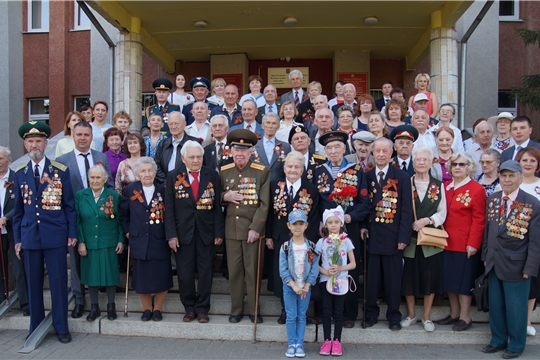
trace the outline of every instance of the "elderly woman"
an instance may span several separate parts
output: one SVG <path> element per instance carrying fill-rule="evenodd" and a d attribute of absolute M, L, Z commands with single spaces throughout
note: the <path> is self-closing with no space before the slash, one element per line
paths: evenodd
<path fill-rule="evenodd" d="M 480 163 L 482 170 L 482 174 L 479 175 L 474 179 L 483 186 L 485 190 L 488 197 L 495 191 L 499 184 L 498 169 L 502 161 L 502 157 L 500 152 L 493 148 L 489 148 L 483 152 L 480 158 Z"/>
<path fill-rule="evenodd" d="M 433 153 L 427 146 L 414 149 L 412 157 L 415 174 L 411 179 L 415 204 L 415 218 L 411 243 L 404 251 L 404 262 L 402 294 L 406 297 L 408 316 L 401 321 L 402 327 L 407 327 L 419 321 L 415 309 L 415 297 L 424 296 L 424 311 L 421 319 L 424 330 L 430 332 L 435 330 L 435 326 L 431 320 L 431 308 L 435 294 L 443 294 L 443 249 L 433 246 L 417 245 L 418 231 L 424 227 L 438 227 L 443 224 L 446 218 L 446 200 L 441 181 L 429 175 Z"/>
<path fill-rule="evenodd" d="M 115 190 L 122 195 L 124 189 L 127 185 L 136 181 L 136 173 L 134 170 L 134 165 L 146 152 L 146 147 L 143 138 L 138 133 L 131 133 L 125 137 L 124 144 L 124 151 L 128 157 L 119 164 L 115 181 Z"/>
<path fill-rule="evenodd" d="M 447 240 L 448 244 L 444 250 L 444 291 L 448 293 L 451 314 L 436 322 L 440 325 L 448 325 L 453 324 L 453 331 L 463 331 L 469 329 L 472 324 L 470 309 L 472 298 L 471 290 L 477 276 L 477 269 L 480 259 L 478 250 L 481 249 L 485 226 L 486 194 L 484 188 L 471 178 L 475 173 L 476 167 L 471 157 L 465 153 L 459 152 L 452 155 L 446 165 L 453 178 L 444 184 L 447 203 L 447 216 L 444 224 L 449 236 Z"/>
<path fill-rule="evenodd" d="M 357 131 L 353 126 L 353 122 L 355 121 L 354 114 L 354 110 L 350 107 L 346 105 L 340 107 L 337 112 L 338 122 L 339 127 L 337 129 L 338 131 L 342 131 L 348 134 L 348 153 L 354 153 L 354 148 L 352 144 L 352 137 Z"/>
<path fill-rule="evenodd" d="M 109 164 L 111 172 L 112 178 L 116 179 L 117 172 L 119 164 L 126 159 L 126 154 L 122 150 L 122 146 L 124 138 L 124 133 L 115 127 L 105 130 L 104 139 L 103 152 L 107 157 Z"/>
<path fill-rule="evenodd" d="M 316 187 L 311 182 L 306 179 L 302 179 L 302 175 L 304 171 L 304 157 L 299 151 L 291 151 L 285 159 L 284 170 L 285 178 L 272 181 L 270 187 L 270 200 L 268 216 L 266 240 L 266 246 L 271 250 L 280 249 L 284 242 L 290 240 L 291 236 L 287 224 L 288 215 L 292 210 L 299 209 L 304 211 L 308 217 L 308 228 L 305 233 L 305 237 L 309 240 L 314 241 L 318 239 L 320 216 L 318 207 L 319 203 L 319 193 Z M 286 314 L 283 299 L 283 284 L 279 274 L 279 251 L 274 251 L 274 255 L 268 280 L 268 290 L 273 291 L 275 296 L 281 299 L 282 309 L 281 315 L 278 319 L 278 324 L 285 324 L 286 320 Z"/>
<path fill-rule="evenodd" d="M 308 100 L 301 102 L 298 108 L 298 114 L 295 121 L 309 128 L 313 122 L 315 118 L 315 113 L 314 102 L 316 97 L 322 93 L 322 85 L 316 81 L 311 81 L 307 87 L 307 91 L 309 98 Z"/>
<path fill-rule="evenodd" d="M 386 122 L 390 132 L 396 127 L 405 124 L 404 120 L 407 112 L 407 108 L 404 102 L 398 99 L 392 99 L 387 102 L 385 109 L 385 114 L 387 122 Z"/>
<path fill-rule="evenodd" d="M 170 249 L 165 237 L 164 212 L 164 202 L 165 188 L 159 184 L 154 184 L 157 168 L 155 161 L 149 157 L 142 157 L 134 164 L 134 171 L 140 181 L 127 185 L 123 192 L 120 208 L 120 219 L 129 242 L 130 255 L 133 262 L 131 286 L 140 296 L 144 311 L 141 317 L 141 321 L 162 321 L 162 306 L 168 291 L 173 285 L 172 278 Z M 154 304 L 152 309 L 152 294 L 155 294 Z"/>
<path fill-rule="evenodd" d="M 451 123 L 455 115 L 455 109 L 453 105 L 448 103 L 444 103 L 446 104 L 441 105 L 439 112 L 439 123 L 430 128 L 430 131 L 435 132 L 441 127 L 446 126 L 452 130 L 453 134 L 453 139 L 452 150 L 455 152 L 461 152 L 465 151 L 462 137 L 460 129 L 455 126 Z"/>
<path fill-rule="evenodd" d="M 55 154 L 55 158 L 56 158 L 71 151 L 75 148 L 75 144 L 73 140 L 72 135 L 74 125 L 81 121 L 85 121 L 85 117 L 81 112 L 73 111 L 68 113 L 65 119 L 64 128 L 64 137 L 57 142 Z M 95 150 L 95 145 L 93 141 L 90 148 Z"/>
<path fill-rule="evenodd" d="M 143 138 L 146 148 L 146 152 L 145 156 L 148 156 L 154 158 L 157 148 L 158 144 L 167 137 L 161 131 L 163 124 L 163 120 L 162 115 L 158 113 L 154 113 L 149 117 L 148 121 L 148 125 L 150 129 L 150 135 L 145 136 Z"/>
<path fill-rule="evenodd" d="M 511 120 L 514 118 L 512 114 L 508 112 L 502 112 L 497 116 L 489 117 L 488 121 L 496 131 L 497 135 L 492 146 L 493 148 L 497 149 L 502 152 L 509 147 L 515 145 L 515 143 L 512 138 L 510 130 L 511 130 Z"/>
<path fill-rule="evenodd" d="M 299 112 L 293 102 L 289 101 L 285 101 L 281 106 L 279 111 L 279 115 L 281 120 L 280 123 L 280 127 L 275 136 L 279 141 L 288 143 L 288 139 L 290 131 L 293 125 L 300 125 L 294 121 Z"/>
<path fill-rule="evenodd" d="M 357 117 L 354 122 L 354 127 L 358 130 L 368 130 L 368 125 L 370 114 L 376 109 L 375 105 L 375 101 L 371 95 L 365 94 L 361 94 L 358 98 L 358 107 L 355 114 Z"/>
<path fill-rule="evenodd" d="M 442 126 L 434 133 L 436 145 L 431 172 L 431 175 L 435 178 L 443 182 L 443 183 L 451 180 L 452 178 L 451 174 L 447 169 L 446 164 L 452 155 L 452 146 L 454 139 L 454 133 L 451 128 Z"/>
<path fill-rule="evenodd" d="M 129 128 L 131 125 L 133 121 L 129 114 L 123 110 L 119 111 L 120 112 L 115 113 L 112 119 L 112 125 L 120 130 L 126 136 L 129 132 Z"/>
<path fill-rule="evenodd" d="M 534 147 L 529 146 L 522 149 L 516 154 L 515 160 L 519 162 L 522 168 L 523 179 L 520 185 L 520 189 L 534 196 L 540 201 L 540 179 L 535 174 L 540 171 L 540 150 Z M 532 336 L 536 335 L 536 329 L 533 327 L 531 322 L 532 312 L 534 310 L 537 298 L 540 298 L 540 277 L 532 277 L 528 303 L 528 318 L 527 335 Z"/>
<path fill-rule="evenodd" d="M 372 133 L 377 138 L 384 137 L 389 138 L 390 132 L 386 123 L 383 118 L 383 115 L 377 111 L 373 111 L 370 115 L 368 123 L 368 131 Z"/>
<path fill-rule="evenodd" d="M 211 84 L 211 88 L 212 96 L 210 96 L 207 100 L 211 102 L 213 102 L 222 106 L 224 103 L 224 91 L 227 84 L 223 78 L 216 78 L 212 80 Z"/>
<path fill-rule="evenodd" d="M 258 75 L 251 75 L 248 79 L 248 84 L 250 92 L 242 96 L 239 102 L 239 105 L 242 106 L 243 102 L 249 99 L 255 101 L 257 108 L 265 105 L 265 100 L 262 92 L 261 91 L 263 82 L 262 78 Z"/>
<path fill-rule="evenodd" d="M 98 295 L 99 287 L 105 287 L 108 299 L 107 310 L 107 319 L 112 320 L 117 318 L 115 303 L 116 286 L 120 280 L 119 275 L 118 258 L 116 254 L 120 254 L 123 250 L 124 234 L 118 216 L 118 209 L 120 202 L 120 195 L 113 190 L 104 187 L 108 178 L 106 170 L 100 165 L 93 165 L 88 172 L 89 188 L 78 191 L 75 196 L 75 207 L 77 214 L 78 251 L 80 255 L 81 283 L 88 286 L 91 303 L 91 309 L 87 319 L 91 323 L 101 314 L 98 301 Z"/>
<path fill-rule="evenodd" d="M 437 95 L 434 93 L 429 91 L 430 87 L 430 76 L 425 73 L 421 73 L 416 76 L 414 83 L 414 87 L 418 90 L 418 93 L 424 93 L 428 99 L 428 103 L 426 111 L 430 117 L 436 118 L 438 114 L 439 106 Z M 408 106 L 412 107 L 416 111 L 414 107 L 414 100 L 415 94 L 409 98 Z"/>

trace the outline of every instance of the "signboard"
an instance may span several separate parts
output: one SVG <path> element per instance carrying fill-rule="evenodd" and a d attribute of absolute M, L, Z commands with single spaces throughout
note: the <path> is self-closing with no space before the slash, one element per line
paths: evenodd
<path fill-rule="evenodd" d="M 337 75 L 337 79 L 346 82 L 344 83 L 349 83 L 353 84 L 356 88 L 356 92 L 359 96 L 359 94 L 369 94 L 368 83 L 368 72 L 356 72 L 348 73 L 338 72 Z"/>
<path fill-rule="evenodd" d="M 238 88 L 238 92 L 239 96 L 242 96 L 243 92 L 243 78 L 242 74 L 214 74 L 211 79 L 222 78 L 223 78 L 227 85 L 230 84 L 236 85 Z"/>
<path fill-rule="evenodd" d="M 277 88 L 291 88 L 288 76 L 291 71 L 296 69 L 302 72 L 303 76 L 302 84 L 302 88 L 306 88 L 309 83 L 309 67 L 268 67 L 268 84 L 274 85 Z"/>

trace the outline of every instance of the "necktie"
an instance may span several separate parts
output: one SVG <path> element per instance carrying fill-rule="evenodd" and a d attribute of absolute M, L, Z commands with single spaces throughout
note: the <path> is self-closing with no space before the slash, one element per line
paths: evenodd
<path fill-rule="evenodd" d="M 379 184 L 382 188 L 382 184 L 384 179 L 383 176 L 384 178 L 384 173 L 383 171 L 379 171 L 378 173 L 379 179 Z"/>
<path fill-rule="evenodd" d="M 160 108 L 160 112 L 164 111 L 163 110 L 163 106 L 161 105 L 158 107 Z"/>
<path fill-rule="evenodd" d="M 84 161 L 86 177 L 86 183 L 88 188 L 89 186 L 88 172 L 90 167 L 89 163 L 88 158 L 89 153 L 85 154 L 81 154 L 83 153 L 79 154 L 79 155 L 84 157 Z"/>
<path fill-rule="evenodd" d="M 196 200 L 197 202 L 198 196 L 199 185 L 198 172 L 194 172 L 190 171 L 191 176 L 192 174 L 193 180 L 191 186 L 195 202 Z"/>
<path fill-rule="evenodd" d="M 503 229 L 505 225 L 506 219 L 507 210 L 509 197 L 507 196 L 503 196 L 503 203 L 500 209 L 500 215 L 499 228 L 499 232 Z"/>
<path fill-rule="evenodd" d="M 223 144 L 220 142 L 218 142 L 218 152 L 217 150 L 218 161 L 222 159 L 223 153 Z"/>
<path fill-rule="evenodd" d="M 252 129 L 251 124 L 248 124 L 246 128 L 247 130 L 252 131 Z"/>
<path fill-rule="evenodd" d="M 298 109 L 300 103 L 298 93 L 298 91 L 295 91 L 295 105 Z"/>
<path fill-rule="evenodd" d="M 407 166 L 406 161 L 403 161 L 402 164 L 402 170 L 407 171 Z"/>
<path fill-rule="evenodd" d="M 269 141 L 265 140 L 265 151 L 267 159 L 269 164 L 272 162 L 274 146 L 272 141 Z"/>
<path fill-rule="evenodd" d="M 293 186 L 291 184 L 288 196 L 288 212 L 289 214 L 292 210 L 292 206 L 294 194 Z"/>
<path fill-rule="evenodd" d="M 40 178 L 39 166 L 40 165 L 36 164 L 34 170 L 34 177 L 36 188 L 35 186 L 36 190 L 37 190 L 39 186 Z"/>
<path fill-rule="evenodd" d="M 272 106 L 268 106 L 268 110 L 267 113 L 272 113 L 273 111 Z"/>
<path fill-rule="evenodd" d="M 523 148 L 520 146 L 516 146 L 516 150 L 515 153 L 517 156 L 517 153 Z M 515 157 L 514 155 L 514 159 L 515 161 Z"/>

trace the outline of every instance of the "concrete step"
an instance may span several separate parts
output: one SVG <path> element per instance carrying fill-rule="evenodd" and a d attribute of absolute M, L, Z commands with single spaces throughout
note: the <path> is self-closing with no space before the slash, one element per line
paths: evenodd
<path fill-rule="evenodd" d="M 30 326 L 30 316 L 23 316 L 21 311 L 10 311 L 0 322 L 0 329 L 24 330 L 28 330 Z M 100 322 L 98 321 L 90 322 L 86 321 L 86 316 L 78 319 L 74 319 L 69 316 L 68 321 L 70 332 L 81 333 L 100 333 Z M 23 345 L 21 342 L 21 349 Z M 108 321 L 106 318 L 105 316 L 105 320 Z M 45 312 L 48 314 L 48 311 Z"/>

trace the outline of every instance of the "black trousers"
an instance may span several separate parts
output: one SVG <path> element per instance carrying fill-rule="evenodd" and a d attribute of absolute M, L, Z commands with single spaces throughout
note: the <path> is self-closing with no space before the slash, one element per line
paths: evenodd
<path fill-rule="evenodd" d="M 341 336 L 343 324 L 343 315 L 345 299 L 345 296 L 333 295 L 326 290 L 326 286 L 327 282 L 320 282 L 319 286 L 322 300 L 323 318 L 323 326 L 324 340 L 339 340 L 341 343 Z M 334 317 L 334 335 L 331 339 L 331 318 Z"/>
<path fill-rule="evenodd" d="M 4 272 L 0 274 L 0 303 L 5 300 L 5 288 L 3 274 L 9 282 L 8 261 L 11 261 L 16 283 L 16 287 L 21 308 L 28 307 L 28 294 L 26 278 L 23 261 L 18 259 L 16 256 L 14 248 L 14 243 L 9 241 L 9 238 L 7 234 L 1 234 L 2 244 L 4 268 Z"/>
<path fill-rule="evenodd" d="M 403 253 L 401 250 L 398 254 L 390 255 L 384 255 L 368 254 L 367 269 L 367 283 L 366 306 L 366 318 L 377 318 L 380 310 L 377 304 L 377 296 L 379 292 L 381 284 L 381 280 L 383 280 L 386 301 L 388 305 L 386 315 L 387 321 L 400 321 L 402 315 L 399 309 L 401 298 L 401 293 L 403 269 Z"/>

